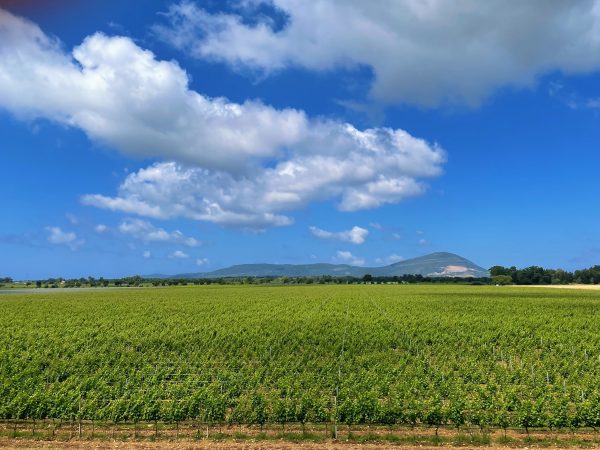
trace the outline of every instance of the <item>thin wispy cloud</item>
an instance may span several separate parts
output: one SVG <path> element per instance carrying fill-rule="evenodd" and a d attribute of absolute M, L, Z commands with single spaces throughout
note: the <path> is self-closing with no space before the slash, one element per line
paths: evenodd
<path fill-rule="evenodd" d="M 342 250 L 336 252 L 336 254 L 334 258 L 334 262 L 345 264 L 360 266 L 365 265 L 365 260 L 362 258 L 356 256 L 349 251 L 340 251 Z"/>
<path fill-rule="evenodd" d="M 169 255 L 169 258 L 174 259 L 186 259 L 190 257 L 188 254 L 180 250 L 176 250 Z"/>
<path fill-rule="evenodd" d="M 394 253 L 385 257 L 376 258 L 375 263 L 383 265 L 387 265 L 395 263 L 403 260 L 405 259 L 401 256 Z"/>
<path fill-rule="evenodd" d="M 327 231 L 314 226 L 310 226 L 309 230 L 312 235 L 324 239 L 329 239 L 341 241 L 350 242 L 354 244 L 363 244 L 368 236 L 369 232 L 367 229 L 356 226 L 349 230 L 342 231 L 336 232 Z"/>
<path fill-rule="evenodd" d="M 192 237 L 185 236 L 181 231 L 177 230 L 170 232 L 155 226 L 146 220 L 128 218 L 122 221 L 118 228 L 120 233 L 128 235 L 145 242 L 172 243 L 185 245 L 191 247 L 195 247 L 200 245 L 200 241 Z"/>
<path fill-rule="evenodd" d="M 60 227 L 54 226 L 50 226 L 45 228 L 48 234 L 47 239 L 48 242 L 55 245 L 64 245 L 74 250 L 78 249 L 84 242 L 84 240 L 79 238 L 75 232 L 69 231 L 63 231 Z"/>

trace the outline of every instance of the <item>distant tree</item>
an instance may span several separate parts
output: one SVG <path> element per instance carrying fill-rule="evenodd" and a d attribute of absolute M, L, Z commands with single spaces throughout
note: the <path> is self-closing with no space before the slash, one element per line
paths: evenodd
<path fill-rule="evenodd" d="M 513 283 L 511 276 L 507 275 L 496 275 L 492 277 L 492 280 L 493 284 L 500 285 L 508 285 Z"/>
<path fill-rule="evenodd" d="M 579 283 L 590 284 L 595 284 L 600 283 L 600 266 L 597 265 L 587 269 L 579 270 L 575 271 L 574 275 L 575 281 Z"/>
<path fill-rule="evenodd" d="M 490 268 L 489 271 L 492 277 L 499 275 L 510 275 L 509 270 L 509 269 L 502 266 L 497 265 Z"/>
<path fill-rule="evenodd" d="M 363 281 L 366 282 L 372 282 L 373 278 L 374 277 L 370 274 L 365 274 L 363 277 Z"/>
<path fill-rule="evenodd" d="M 561 269 L 558 269 L 553 272 L 552 277 L 552 284 L 567 284 L 573 282 L 574 277 L 572 273 L 565 271 Z"/>

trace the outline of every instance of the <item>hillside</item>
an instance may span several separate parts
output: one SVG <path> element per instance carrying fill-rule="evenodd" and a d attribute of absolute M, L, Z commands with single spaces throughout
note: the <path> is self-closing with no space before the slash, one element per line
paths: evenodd
<path fill-rule="evenodd" d="M 177 274 L 175 278 L 202 278 L 253 277 L 273 277 L 284 276 L 293 277 L 330 275 L 331 276 L 348 276 L 361 277 L 367 274 L 375 276 L 396 276 L 411 274 L 435 277 L 489 277 L 488 271 L 465 258 L 455 254 L 446 252 L 438 252 L 402 261 L 384 267 L 364 267 L 341 264 L 340 265 L 323 263 L 298 265 L 290 264 L 248 264 L 236 265 L 209 272 Z M 169 276 L 163 275 L 152 275 L 147 278 L 164 278 Z"/>

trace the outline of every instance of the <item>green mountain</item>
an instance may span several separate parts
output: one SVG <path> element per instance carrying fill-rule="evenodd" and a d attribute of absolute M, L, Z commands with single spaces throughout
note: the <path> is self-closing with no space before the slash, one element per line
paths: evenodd
<path fill-rule="evenodd" d="M 384 276 L 390 276 L 408 274 L 420 274 L 424 276 L 441 277 L 489 277 L 489 271 L 458 255 L 446 252 L 437 252 L 407 260 L 402 261 L 380 268 L 376 268 L 377 275 Z"/>
<path fill-rule="evenodd" d="M 363 267 L 347 265 L 326 264 L 322 263 L 298 265 L 288 264 L 250 264 L 236 265 L 209 272 L 197 273 L 178 274 L 173 278 L 204 278 L 263 277 L 275 277 L 284 276 L 293 277 L 329 275 L 334 276 L 348 276 L 361 277 L 367 274 L 375 276 L 390 276 L 411 274 L 435 277 L 489 277 L 489 271 L 456 254 L 444 252 L 438 252 L 402 261 L 384 267 Z M 157 275 L 153 278 L 166 278 L 167 276 Z"/>

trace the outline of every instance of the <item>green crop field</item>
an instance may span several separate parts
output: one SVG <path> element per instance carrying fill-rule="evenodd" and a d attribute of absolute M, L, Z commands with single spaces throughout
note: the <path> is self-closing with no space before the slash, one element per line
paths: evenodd
<path fill-rule="evenodd" d="M 193 419 L 216 423 L 270 424 L 334 422 L 348 424 L 381 424 L 565 428 L 600 427 L 600 292 L 475 286 L 354 285 L 350 286 L 210 286 L 150 289 L 123 289 L 0 296 L 0 419 L 75 418 L 114 421 L 180 421 Z"/>

